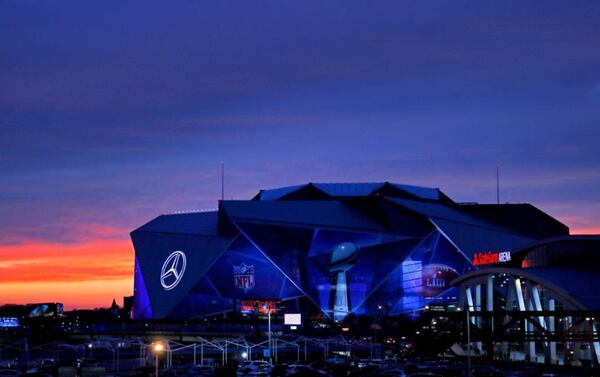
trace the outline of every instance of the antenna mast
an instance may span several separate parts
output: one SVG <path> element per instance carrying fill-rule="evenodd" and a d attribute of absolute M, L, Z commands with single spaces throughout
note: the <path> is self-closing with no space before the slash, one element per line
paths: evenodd
<path fill-rule="evenodd" d="M 224 164 L 222 161 L 221 166 L 221 200 L 224 200 Z"/>
<path fill-rule="evenodd" d="M 496 170 L 496 182 L 497 180 L 496 188 L 497 200 L 497 204 L 500 204 L 500 197 L 499 180 L 499 168 L 497 165 Z"/>

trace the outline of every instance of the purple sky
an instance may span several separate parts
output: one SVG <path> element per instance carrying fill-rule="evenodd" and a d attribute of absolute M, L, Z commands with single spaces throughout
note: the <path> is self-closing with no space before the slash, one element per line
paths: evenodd
<path fill-rule="evenodd" d="M 530 202 L 562 220 L 575 231 L 600 231 L 600 5 L 598 1 L 480 3 L 401 1 L 202 2 L 72 2 L 14 1 L 0 3 L 0 243 L 52 242 L 69 243 L 109 237 L 126 238 L 129 231 L 163 212 L 214 207 L 220 194 L 220 161 L 226 164 L 226 198 L 248 199 L 260 189 L 312 181 L 386 181 L 439 187 L 457 201 L 495 202 L 495 167 L 501 167 L 502 201 Z"/>

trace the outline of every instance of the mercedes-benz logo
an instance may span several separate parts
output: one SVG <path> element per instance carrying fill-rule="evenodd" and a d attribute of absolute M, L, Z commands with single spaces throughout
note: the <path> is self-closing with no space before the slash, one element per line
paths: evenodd
<path fill-rule="evenodd" d="M 169 255 L 163 264 L 161 271 L 160 280 L 161 284 L 166 291 L 170 290 L 176 287 L 182 278 L 185 271 L 186 265 L 186 258 L 185 254 L 181 251 L 175 251 Z"/>

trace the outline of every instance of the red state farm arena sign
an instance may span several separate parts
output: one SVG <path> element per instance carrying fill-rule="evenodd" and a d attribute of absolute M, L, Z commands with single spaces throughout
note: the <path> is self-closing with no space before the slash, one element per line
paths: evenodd
<path fill-rule="evenodd" d="M 472 262 L 474 266 L 490 264 L 503 263 L 511 261 L 511 255 L 510 251 L 500 252 L 495 252 L 489 251 L 491 252 L 475 253 Z"/>

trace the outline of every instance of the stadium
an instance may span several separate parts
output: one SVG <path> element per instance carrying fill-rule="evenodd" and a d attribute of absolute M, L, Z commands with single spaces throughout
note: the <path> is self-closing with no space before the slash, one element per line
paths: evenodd
<path fill-rule="evenodd" d="M 391 316 L 417 312 L 434 305 L 468 304 L 474 311 L 482 309 L 481 276 L 518 271 L 528 266 L 528 276 L 534 280 L 559 289 L 565 297 L 570 297 L 574 308 L 597 310 L 599 286 L 595 269 L 600 264 L 588 264 L 587 283 L 584 290 L 566 281 L 561 273 L 572 274 L 582 267 L 576 263 L 549 266 L 545 251 L 560 259 L 559 252 L 547 245 L 561 245 L 563 258 L 570 245 L 579 243 L 566 226 L 530 204 L 493 204 L 457 203 L 438 189 L 383 182 L 379 183 L 313 183 L 260 191 L 252 200 L 221 200 L 216 211 L 162 215 L 130 233 L 135 248 L 134 319 L 180 319 L 199 318 L 221 313 L 250 311 L 284 302 L 286 311 L 297 313 L 321 312 L 324 317 L 341 323 L 348 315 Z M 493 307 L 495 289 L 493 284 L 488 292 Z M 587 240 L 597 249 L 597 236 Z"/>

